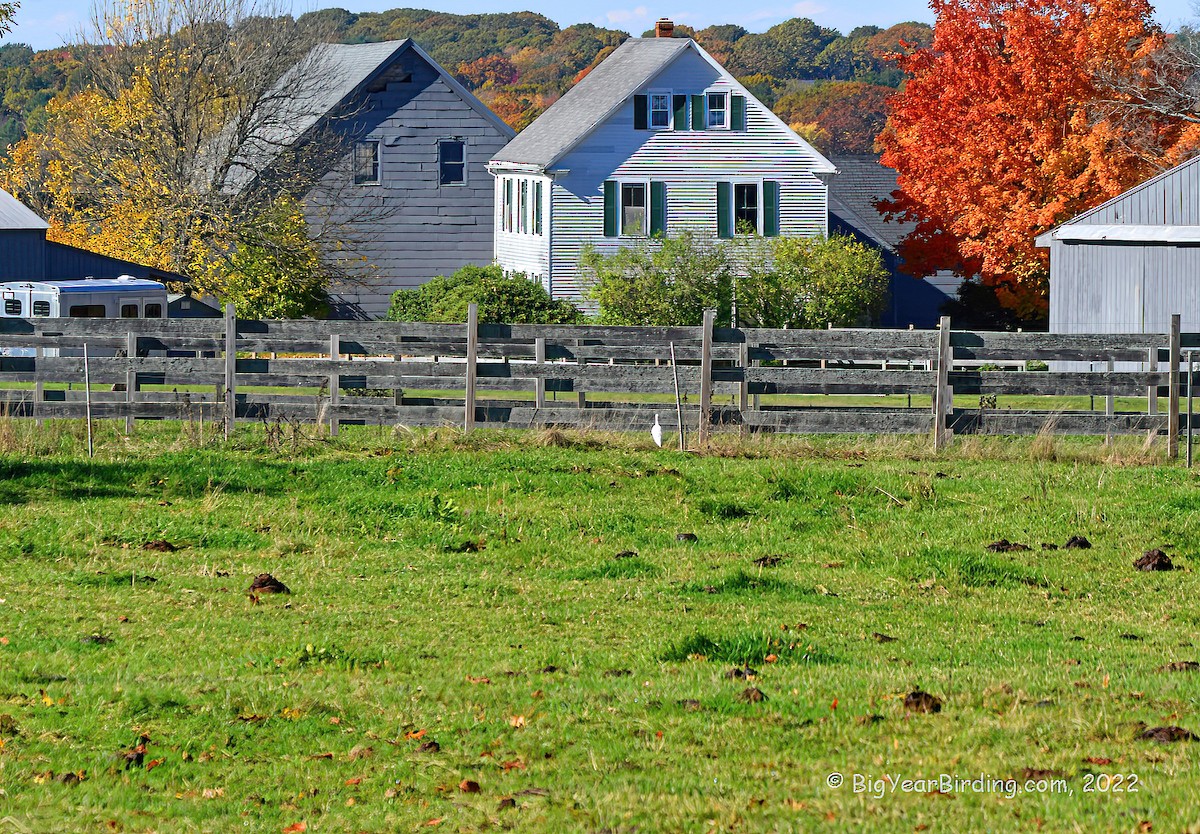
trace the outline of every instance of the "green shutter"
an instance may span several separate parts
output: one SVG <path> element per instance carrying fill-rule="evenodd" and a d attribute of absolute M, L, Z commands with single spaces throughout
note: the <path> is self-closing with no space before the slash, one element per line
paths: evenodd
<path fill-rule="evenodd" d="M 746 100 L 744 96 L 736 95 L 731 95 L 731 129 L 737 131 L 746 131 Z"/>
<path fill-rule="evenodd" d="M 685 95 L 674 95 L 672 100 L 674 116 L 673 117 L 673 126 L 675 130 L 681 131 L 685 131 L 689 129 L 687 106 L 688 97 Z"/>
<path fill-rule="evenodd" d="M 634 95 L 634 129 L 639 130 L 648 130 L 648 109 L 649 107 L 647 95 Z"/>
<path fill-rule="evenodd" d="M 764 217 L 763 232 L 765 237 L 774 237 L 779 235 L 779 183 L 775 181 L 764 181 L 763 186 Z"/>
<path fill-rule="evenodd" d="M 693 130 L 704 130 L 706 126 L 705 99 L 703 95 L 691 95 L 691 124 Z"/>
<path fill-rule="evenodd" d="M 650 227 L 649 231 L 651 236 L 666 234 L 666 194 L 665 183 L 653 180 L 650 184 L 650 197 L 651 201 L 650 212 Z"/>
<path fill-rule="evenodd" d="M 614 181 L 605 181 L 604 186 L 604 237 L 617 237 L 618 215 L 618 183 Z"/>
<path fill-rule="evenodd" d="M 717 226 L 719 238 L 732 238 L 731 184 L 727 182 L 717 182 Z"/>

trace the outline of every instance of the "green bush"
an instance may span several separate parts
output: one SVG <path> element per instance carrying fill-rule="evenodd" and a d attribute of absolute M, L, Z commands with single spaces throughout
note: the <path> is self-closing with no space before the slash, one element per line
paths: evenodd
<path fill-rule="evenodd" d="M 500 266 L 492 265 L 484 267 L 469 265 L 461 268 L 450 276 L 439 276 L 417 288 L 394 292 L 386 320 L 452 323 L 466 323 L 469 303 L 478 303 L 480 323 L 545 324 L 571 324 L 583 321 L 582 313 L 568 301 L 552 299 L 541 284 L 528 278 L 522 273 L 504 273 Z"/>

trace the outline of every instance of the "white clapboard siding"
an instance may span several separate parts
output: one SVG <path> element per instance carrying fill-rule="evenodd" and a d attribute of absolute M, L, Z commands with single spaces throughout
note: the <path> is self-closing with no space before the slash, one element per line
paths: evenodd
<path fill-rule="evenodd" d="M 771 116 L 769 109 L 748 95 L 746 131 L 716 130 L 634 130 L 634 102 L 631 96 L 611 117 L 550 168 L 554 176 L 550 210 L 552 283 L 554 296 L 578 299 L 584 290 L 577 269 L 580 252 L 587 244 L 606 254 L 639 241 L 634 238 L 604 238 L 604 181 L 623 178 L 659 181 L 666 185 L 666 235 L 674 237 L 686 230 L 717 240 L 716 182 L 769 180 L 779 182 L 780 232 L 781 236 L 814 236 L 827 233 L 827 185 L 812 172 L 828 164 L 798 141 L 794 133 Z M 674 95 L 699 95 L 707 91 L 729 90 L 743 95 L 732 79 L 693 50 L 686 50 L 655 77 L 646 80 L 640 91 L 668 91 Z M 497 260 L 508 269 L 517 262 L 509 250 L 497 247 Z"/>
<path fill-rule="evenodd" d="M 496 208 L 494 220 L 495 250 L 495 260 L 508 272 L 523 273 L 531 279 L 539 281 L 550 292 L 550 242 L 549 227 L 551 181 L 549 177 L 534 175 L 521 175 L 517 180 L 524 179 L 530 183 L 529 194 L 533 193 L 533 182 L 542 183 L 542 231 L 540 235 L 527 231 L 505 231 L 501 222 L 503 209 L 503 178 L 495 178 L 495 193 L 494 197 Z M 532 229 L 531 218 L 527 218 L 527 229 Z"/>

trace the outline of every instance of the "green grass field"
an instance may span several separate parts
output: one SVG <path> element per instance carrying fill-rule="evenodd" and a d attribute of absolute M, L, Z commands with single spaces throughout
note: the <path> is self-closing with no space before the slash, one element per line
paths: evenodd
<path fill-rule="evenodd" d="M 1139 441 L 962 439 L 936 459 L 923 439 L 724 439 L 701 455 L 655 449 L 647 437 L 347 429 L 335 440 L 241 426 L 233 441 L 198 446 L 188 427 L 140 424 L 132 440 L 102 426 L 96 460 L 86 459 L 78 425 L 6 423 L 0 437 L 0 832 L 463 831 L 1181 831 L 1200 822 L 1200 743 L 1138 740 L 1143 729 L 1175 724 L 1200 734 L 1200 671 L 1164 671 L 1165 664 L 1199 660 L 1200 480 Z M 1180 570 L 1138 573 L 1131 563 L 1151 546 L 1166 549 Z M 905 695 L 919 688 L 943 701 L 937 714 L 906 711 Z M 288 596 L 246 593 L 262 571 L 291 586 Z M 939 780 L 1016 780 L 978 793 Z M 1003 537 L 1033 548 L 993 554 L 984 546 Z M 1040 549 L 1086 535 L 1091 550 Z M 748 663 L 753 680 L 728 676 Z M 161 539 L 177 551 L 143 549 Z"/>

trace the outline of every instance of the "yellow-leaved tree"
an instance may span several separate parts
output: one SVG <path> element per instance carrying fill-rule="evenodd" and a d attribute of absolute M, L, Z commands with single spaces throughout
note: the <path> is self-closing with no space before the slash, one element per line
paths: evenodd
<path fill-rule="evenodd" d="M 86 50 L 90 83 L 83 91 L 62 94 L 48 105 L 44 128 L 14 145 L 2 172 L 5 186 L 50 220 L 50 239 L 183 275 L 195 290 L 237 302 L 242 315 L 306 315 L 320 312 L 329 280 L 348 278 L 337 264 L 352 263 L 353 229 L 372 208 L 358 209 L 334 191 L 350 177 L 325 177 L 333 165 L 346 164 L 351 139 L 343 124 L 353 113 L 327 114 L 318 91 L 327 73 L 320 44 L 328 37 L 319 20 L 298 21 L 259 0 L 100 0 L 92 21 L 96 49 Z M 294 134 L 295 123 L 311 123 L 302 143 L 281 143 L 279 137 Z"/>

